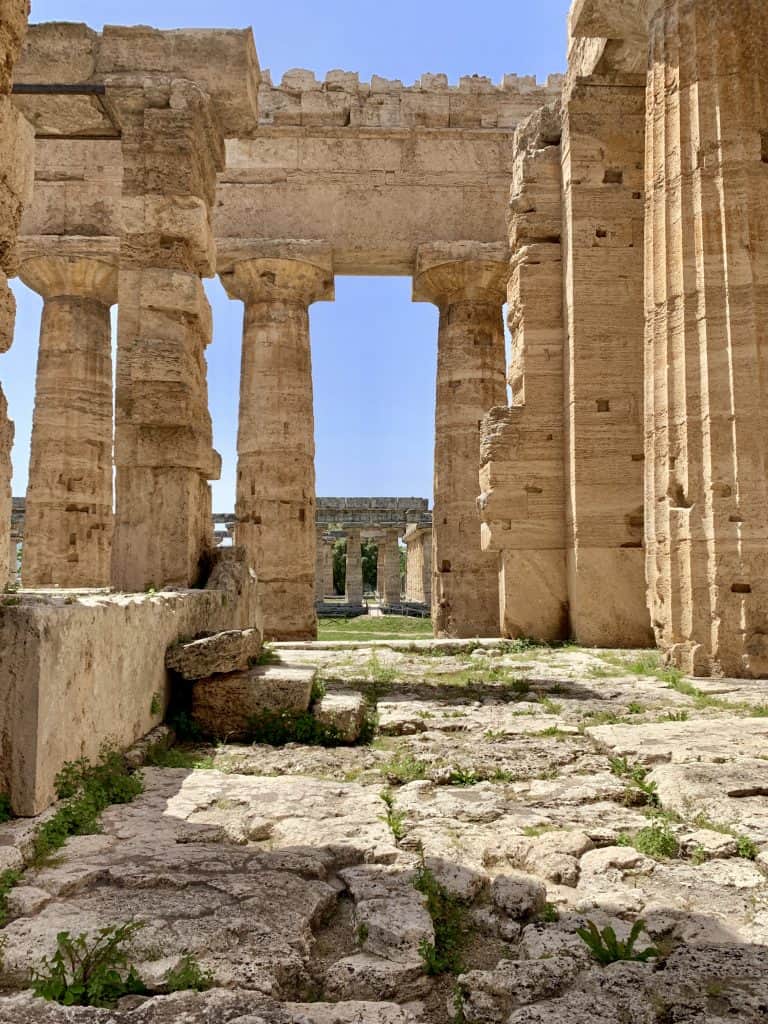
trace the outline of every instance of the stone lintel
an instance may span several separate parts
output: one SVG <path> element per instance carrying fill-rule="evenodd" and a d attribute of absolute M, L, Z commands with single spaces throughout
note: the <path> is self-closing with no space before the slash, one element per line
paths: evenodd
<path fill-rule="evenodd" d="M 503 303 L 509 272 L 509 251 L 507 243 L 480 243 L 473 240 L 447 243 L 429 243 L 418 248 L 413 283 L 413 301 L 440 303 L 464 300 L 492 301 L 498 298 Z"/>
<path fill-rule="evenodd" d="M 332 247 L 327 243 L 319 241 L 286 239 L 253 239 L 225 238 L 218 241 L 218 269 L 222 284 L 230 297 L 256 301 L 301 299 L 309 304 L 318 301 L 333 301 L 335 294 Z"/>
<path fill-rule="evenodd" d="M 109 78 L 114 85 L 120 76 L 151 78 L 155 80 L 183 79 L 194 82 L 211 97 L 216 123 L 224 136 L 246 138 L 254 134 L 258 121 L 257 102 L 260 72 L 251 29 L 160 30 L 144 26 L 105 26 L 101 34 L 80 23 L 49 22 L 30 26 L 25 49 L 14 76 L 18 84 L 100 84 Z M 58 122 L 68 128 L 63 134 L 77 133 L 77 96 L 56 96 L 16 96 L 16 103 L 34 123 L 45 123 L 46 131 Z"/>

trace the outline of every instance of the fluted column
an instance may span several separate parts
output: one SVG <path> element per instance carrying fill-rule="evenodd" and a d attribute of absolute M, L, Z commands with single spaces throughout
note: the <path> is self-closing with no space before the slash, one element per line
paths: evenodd
<path fill-rule="evenodd" d="M 362 605 L 363 595 L 362 560 L 361 551 L 361 536 L 359 530 L 348 530 L 346 534 L 347 543 L 346 560 L 346 600 L 348 604 L 358 606 Z"/>
<path fill-rule="evenodd" d="M 431 575 L 432 533 L 431 529 L 422 529 L 418 527 L 411 527 L 406 531 L 405 538 L 407 549 L 406 572 L 406 591 L 405 596 L 407 601 L 429 605 L 431 601 Z"/>
<path fill-rule="evenodd" d="M 115 423 L 116 503 L 112 571 L 114 586 L 125 591 L 141 591 L 151 587 L 195 585 L 205 577 L 211 551 L 211 493 L 209 482 L 220 476 L 220 458 L 212 446 L 212 429 L 207 400 L 207 369 L 204 352 L 212 337 L 211 311 L 200 279 L 214 273 L 215 254 L 211 220 L 218 171 L 224 167 L 223 140 L 215 109 L 207 92 L 193 83 L 174 76 L 111 76 L 107 96 L 121 123 L 124 173 L 121 209 L 122 226 L 118 288 L 118 333 Z"/>
<path fill-rule="evenodd" d="M 434 543 L 432 610 L 436 636 L 499 636 L 499 554 L 481 550 L 481 529 L 478 508 L 480 452 L 480 422 L 489 408 L 506 403 L 504 333 L 501 313 L 509 271 L 506 247 L 471 243 L 421 246 L 418 254 L 414 287 L 414 301 L 433 301 L 440 309 L 437 376 L 433 535 Z"/>
<path fill-rule="evenodd" d="M 323 542 L 323 596 L 329 596 L 334 594 L 334 540 L 331 538 Z"/>
<path fill-rule="evenodd" d="M 381 564 L 383 554 L 382 592 L 381 597 L 384 604 L 389 606 L 398 605 L 401 601 L 400 555 L 397 530 L 387 529 L 379 545 L 379 559 Z"/>
<path fill-rule="evenodd" d="M 316 532 L 316 557 L 315 580 L 315 601 L 321 601 L 332 592 L 332 548 L 325 536 L 325 528 L 319 528 Z M 329 566 L 330 568 L 330 579 L 331 585 L 329 589 Z"/>
<path fill-rule="evenodd" d="M 762 0 L 649 0 L 650 56 L 647 100 L 646 217 L 646 441 L 647 575 L 652 616 L 658 643 L 685 672 L 763 677 L 768 671 L 768 354 L 765 341 L 768 316 L 768 30 L 768 9 Z"/>
<path fill-rule="evenodd" d="M 51 255 L 36 255 L 21 262 L 20 279 L 44 298 L 40 337 L 26 507 L 26 537 L 22 575 L 24 586 L 108 587 L 111 573 L 113 405 L 110 306 L 117 300 L 117 259 Z"/>
<path fill-rule="evenodd" d="M 224 257 L 222 281 L 230 296 L 243 299 L 245 307 L 241 372 L 236 514 L 236 543 L 247 547 L 259 578 L 266 639 L 309 639 L 316 636 L 315 594 L 316 531 L 315 522 L 314 421 L 308 306 L 315 301 L 333 299 L 333 275 L 327 249 L 312 245 L 255 243 L 250 258 Z"/>
<path fill-rule="evenodd" d="M 0 335 L 0 354 L 5 353 L 12 345 L 15 317 L 15 301 L 7 280 L 16 273 L 15 241 L 24 206 L 31 198 L 34 175 L 34 134 L 31 126 L 12 105 L 11 88 L 14 65 L 21 52 L 29 15 L 29 0 L 4 0 L 0 14 Z M 6 398 L 0 385 L 0 587 L 4 585 L 11 571 L 8 562 L 11 522 L 11 452 L 14 436 L 14 427 L 7 414 Z"/>

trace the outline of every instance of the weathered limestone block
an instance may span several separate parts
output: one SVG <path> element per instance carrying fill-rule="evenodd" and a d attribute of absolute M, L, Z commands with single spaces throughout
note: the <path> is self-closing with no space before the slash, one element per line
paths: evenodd
<path fill-rule="evenodd" d="M 70 248 L 88 251 L 89 245 L 81 240 L 73 246 L 58 246 L 55 239 L 37 240 L 35 244 L 24 243 L 20 275 L 23 281 L 45 298 L 39 347 L 28 487 L 25 510 L 26 540 L 23 564 L 24 586 L 105 587 L 111 583 L 113 405 L 110 306 L 117 298 L 116 245 L 111 257 L 106 247 L 93 246 L 94 257 L 67 254 Z"/>
<path fill-rule="evenodd" d="M 257 629 L 249 629 L 241 631 L 233 630 L 221 632 L 196 640 L 178 644 L 167 651 L 165 659 L 166 666 L 188 680 L 202 679 L 217 674 L 229 673 L 247 669 L 251 660 L 258 657 L 262 644 L 261 632 Z"/>
<path fill-rule="evenodd" d="M 313 716 L 322 724 L 336 730 L 341 740 L 351 743 L 355 742 L 359 737 L 365 721 L 367 707 L 365 699 L 361 693 L 350 691 L 327 693 L 316 702 L 313 707 Z"/>
<path fill-rule="evenodd" d="M 763 57 L 768 40 L 768 12 L 761 0 L 738 0 L 724 5 L 713 0 L 651 0 L 647 125 L 646 202 L 646 504 L 647 576 L 652 619 L 658 643 L 686 673 L 750 677 L 768 675 L 768 471 L 765 327 L 768 309 L 768 67 Z"/>
<path fill-rule="evenodd" d="M 568 595 L 572 634 L 583 643 L 636 648 L 652 641 L 644 590 L 642 396 L 643 225 L 645 77 L 614 71 L 585 77 L 572 75 L 563 99 L 562 167 L 564 214 L 563 256 L 565 280 L 565 425 Z"/>
<path fill-rule="evenodd" d="M 346 602 L 351 605 L 362 606 L 363 594 L 362 559 L 360 530 L 348 530 L 346 536 L 346 581 L 345 590 Z"/>
<path fill-rule="evenodd" d="M 210 542 L 210 480 L 219 478 L 220 460 L 212 445 L 204 350 L 211 339 L 211 312 L 199 278 L 214 271 L 214 248 L 210 220 L 217 173 L 224 164 L 223 142 L 211 97 L 191 81 L 143 78 L 139 87 L 132 78 L 113 75 L 108 93 L 121 121 L 124 170 L 120 256 L 115 450 L 116 476 L 116 515 L 113 554 L 113 585 L 124 590 L 143 590 L 150 586 L 191 585 L 199 579 Z"/>
<path fill-rule="evenodd" d="M 15 573 L 15 568 L 10 557 L 11 541 L 10 529 L 12 509 L 11 481 L 12 475 L 11 453 L 14 437 L 14 424 L 7 416 L 7 401 L 0 385 L 0 546 L 0 588 L 4 588 L 6 582 L 11 580 L 11 569 Z"/>
<path fill-rule="evenodd" d="M 328 247 L 315 243 L 292 242 L 270 243 L 238 243 L 236 251 L 221 243 L 220 277 L 229 295 L 245 302 L 241 373 L 236 514 L 236 540 L 250 551 L 260 581 L 266 639 L 313 639 L 316 635 L 315 596 L 316 551 L 313 399 L 308 307 L 313 302 L 333 299 L 333 274 Z"/>
<path fill-rule="evenodd" d="M 565 548 L 565 484 L 563 402 L 563 306 L 561 164 L 560 147 L 561 119 L 558 105 L 540 111 L 519 127 L 515 137 L 515 158 L 510 198 L 509 225 L 512 256 L 508 295 L 508 318 L 512 341 L 509 377 L 513 405 L 492 409 L 482 423 L 480 485 L 483 548 L 500 554 L 499 590 L 502 634 L 558 641 L 570 635 Z"/>
<path fill-rule="evenodd" d="M 414 301 L 432 301 L 440 308 L 436 410 L 433 589 L 432 598 L 434 628 L 437 636 L 494 636 L 499 635 L 498 554 L 481 550 L 480 521 L 476 502 L 480 443 L 480 422 L 488 409 L 505 403 L 505 354 L 501 312 L 509 269 L 506 245 L 463 242 L 441 245 L 428 245 L 420 247 L 414 277 Z"/>
<path fill-rule="evenodd" d="M 229 740 L 248 739 L 250 720 L 263 712 L 304 712 L 309 708 L 312 686 L 318 671 L 312 667 L 277 664 L 255 666 L 247 671 L 195 681 L 192 685 L 192 717 L 206 735 Z"/>

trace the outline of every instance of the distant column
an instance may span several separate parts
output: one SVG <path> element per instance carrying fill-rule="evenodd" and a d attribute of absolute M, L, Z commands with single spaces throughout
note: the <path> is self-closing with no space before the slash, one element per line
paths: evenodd
<path fill-rule="evenodd" d="M 363 595 L 362 561 L 361 552 L 361 538 L 359 530 L 348 530 L 346 535 L 347 541 L 346 568 L 346 600 L 348 604 L 356 606 L 362 605 Z"/>
<path fill-rule="evenodd" d="M 322 601 L 328 592 L 326 588 L 327 580 L 327 558 L 328 546 L 325 539 L 325 528 L 319 528 L 316 532 L 316 554 L 315 577 L 315 600 L 318 602 Z"/>
<path fill-rule="evenodd" d="M 23 576 L 24 586 L 107 587 L 111 581 L 113 401 L 110 307 L 117 299 L 117 259 L 53 256 L 35 256 L 21 263 L 20 279 L 44 298 L 40 337 L 26 509 L 26 538 Z"/>
<path fill-rule="evenodd" d="M 245 302 L 241 372 L 236 515 L 236 543 L 246 546 L 259 578 L 266 639 L 310 639 L 316 637 L 315 592 L 316 552 L 313 396 L 308 308 L 313 302 L 333 299 L 334 289 L 329 247 L 311 243 L 241 242 L 234 255 L 224 242 L 222 246 L 221 279 L 229 295 Z"/>
<path fill-rule="evenodd" d="M 432 541 L 432 529 L 411 528 L 410 532 L 406 532 L 405 539 L 407 550 L 406 573 L 406 600 L 410 602 L 431 605 Z"/>
<path fill-rule="evenodd" d="M 324 541 L 323 546 L 323 551 L 324 555 L 323 562 L 323 592 L 325 596 L 334 594 L 334 539 L 331 538 Z"/>
<path fill-rule="evenodd" d="M 384 604 L 388 606 L 400 605 L 401 599 L 401 589 L 400 556 L 397 530 L 389 529 L 385 531 L 383 541 L 379 547 L 379 558 L 384 551 L 383 570 L 383 591 L 381 596 Z"/>
<path fill-rule="evenodd" d="M 414 279 L 414 301 L 433 301 L 440 309 L 436 407 L 434 512 L 433 618 L 436 636 L 499 636 L 499 555 L 481 549 L 481 527 L 478 508 L 480 453 L 480 422 L 489 409 L 506 403 L 506 368 L 502 312 L 509 269 L 507 247 L 469 242 L 421 246 Z"/>

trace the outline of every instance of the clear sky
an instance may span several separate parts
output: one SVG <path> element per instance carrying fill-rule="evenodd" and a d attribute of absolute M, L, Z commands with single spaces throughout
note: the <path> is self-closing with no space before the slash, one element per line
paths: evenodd
<path fill-rule="evenodd" d="M 146 23 L 161 28 L 194 27 L 253 27 L 260 64 L 271 71 L 275 82 L 288 68 L 312 68 L 321 79 L 330 68 L 358 71 L 363 81 L 375 74 L 413 84 L 424 72 L 447 73 L 452 84 L 462 75 L 481 74 L 500 82 L 504 73 L 536 74 L 541 82 L 550 73 L 564 70 L 568 0 L 391 0 L 377 5 L 361 0 L 293 0 L 289 3 L 230 0 L 165 0 L 161 3 L 137 0 L 32 0 L 32 21 L 84 21 L 96 29 L 106 24 Z M 324 496 L 393 495 L 432 497 L 433 426 L 437 312 L 431 305 L 410 302 L 411 279 L 339 277 L 336 282 L 336 302 L 316 304 L 310 309 L 315 396 L 317 493 Z M 206 283 L 214 314 L 214 341 L 208 350 L 210 403 L 216 446 L 223 458 L 222 480 L 214 485 L 214 510 L 227 512 L 233 508 L 242 305 L 228 299 L 217 280 Z M 19 311 L 14 347 L 0 358 L 0 376 L 16 426 L 13 494 L 25 494 L 40 306 L 37 296 L 15 282 Z"/>

